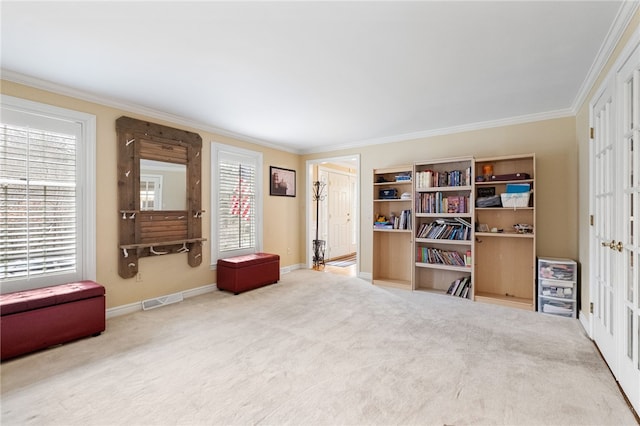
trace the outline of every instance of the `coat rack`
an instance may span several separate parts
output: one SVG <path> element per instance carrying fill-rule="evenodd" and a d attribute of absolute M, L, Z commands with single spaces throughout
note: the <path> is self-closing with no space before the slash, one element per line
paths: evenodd
<path fill-rule="evenodd" d="M 325 263 L 324 254 L 325 256 L 326 240 L 319 240 L 319 203 L 325 199 L 326 195 L 324 192 L 326 186 L 326 182 L 314 181 L 312 185 L 313 187 L 313 201 L 316 202 L 316 221 L 315 238 L 313 241 L 313 264 L 314 268 L 318 268 L 320 264 L 324 265 Z"/>

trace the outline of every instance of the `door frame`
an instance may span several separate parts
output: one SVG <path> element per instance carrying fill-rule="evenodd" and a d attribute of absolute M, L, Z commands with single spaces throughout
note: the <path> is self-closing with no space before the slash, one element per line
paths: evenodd
<path fill-rule="evenodd" d="M 343 156 L 319 158 L 306 161 L 306 184 L 308 188 L 306 192 L 306 211 L 305 215 L 306 231 L 305 245 L 306 261 L 305 263 L 307 268 L 312 268 L 313 264 L 312 243 L 315 238 L 313 234 L 313 214 L 315 210 L 314 202 L 312 199 L 311 182 L 313 182 L 313 166 L 329 163 L 337 163 L 345 161 L 355 161 L 355 177 L 357 182 L 360 182 L 360 154 L 353 154 Z M 355 204 L 356 210 L 353 215 L 354 225 L 357 237 L 356 252 L 357 256 L 357 271 L 360 271 L 360 214 L 361 208 L 359 200 Z M 358 199 L 361 189 L 359 183 L 356 187 Z"/>

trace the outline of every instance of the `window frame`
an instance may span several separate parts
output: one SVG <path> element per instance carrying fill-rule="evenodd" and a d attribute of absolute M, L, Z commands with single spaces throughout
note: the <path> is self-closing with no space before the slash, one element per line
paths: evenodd
<path fill-rule="evenodd" d="M 162 207 L 163 203 L 162 196 L 162 192 L 161 188 L 163 184 L 163 175 L 151 174 L 140 174 L 140 211 L 146 211 L 163 210 Z M 148 189 L 148 183 L 153 183 L 153 208 L 148 208 L 148 200 L 146 194 L 150 192 Z"/>
<path fill-rule="evenodd" d="M 221 143 L 212 142 L 211 151 L 211 258 L 210 266 L 214 271 L 216 268 L 218 259 L 237 255 L 246 254 L 262 251 L 263 237 L 263 154 L 260 152 L 241 148 Z M 228 256 L 222 255 L 219 249 L 219 222 L 218 201 L 220 198 L 220 188 L 218 176 L 218 168 L 221 153 L 227 153 L 234 156 L 248 157 L 256 166 L 255 195 L 255 236 L 254 234 L 255 247 L 248 249 L 231 251 Z"/>
<path fill-rule="evenodd" d="M 80 126 L 78 144 L 76 148 L 76 183 L 78 215 L 82 220 L 79 231 L 80 237 L 76 248 L 83 253 L 77 266 L 77 275 L 84 280 L 96 280 L 96 131 L 96 116 L 91 114 L 6 95 L 0 95 L 0 103 L 1 109 L 23 114 L 27 121 L 31 115 L 36 120 L 41 117 L 75 123 Z M 6 293 L 61 284 L 60 279 L 62 275 L 53 274 L 34 278 L 20 278 L 1 281 L 0 293 Z"/>

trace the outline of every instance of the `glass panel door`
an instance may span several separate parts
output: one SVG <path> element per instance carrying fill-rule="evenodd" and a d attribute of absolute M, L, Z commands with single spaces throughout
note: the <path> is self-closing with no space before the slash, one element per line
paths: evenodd
<path fill-rule="evenodd" d="M 593 249 L 592 266 L 592 276 L 595 282 L 592 288 L 593 312 L 593 337 L 610 367 L 615 374 L 617 358 L 614 333 L 616 329 L 614 304 L 616 291 L 615 284 L 614 252 L 611 248 L 614 234 L 615 206 L 614 180 L 615 176 L 615 157 L 614 133 L 615 127 L 613 93 L 612 87 L 608 87 L 602 94 L 592 110 L 593 117 L 594 139 L 591 149 L 591 157 L 593 174 L 592 187 L 592 198 L 594 218 L 594 224 L 592 244 Z"/>
<path fill-rule="evenodd" d="M 622 291 L 621 304 L 621 320 L 620 346 L 618 350 L 620 367 L 617 376 L 621 386 L 628 398 L 638 411 L 640 407 L 640 302 L 639 298 L 640 274 L 640 221 L 638 217 L 640 210 L 640 47 L 636 47 L 635 51 L 618 74 L 617 84 L 620 107 L 619 134 L 617 144 L 621 146 L 619 158 L 622 165 L 621 194 L 622 201 L 620 217 L 622 241 L 616 242 L 615 248 L 622 264 L 620 268 L 620 282 Z"/>

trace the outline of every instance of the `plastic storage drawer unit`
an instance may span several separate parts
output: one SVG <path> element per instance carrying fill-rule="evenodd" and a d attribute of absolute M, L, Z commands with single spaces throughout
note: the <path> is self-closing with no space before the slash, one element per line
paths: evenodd
<path fill-rule="evenodd" d="M 544 313 L 574 318 L 577 318 L 577 265 L 575 261 L 569 259 L 551 258 L 538 258 L 538 311 Z"/>

